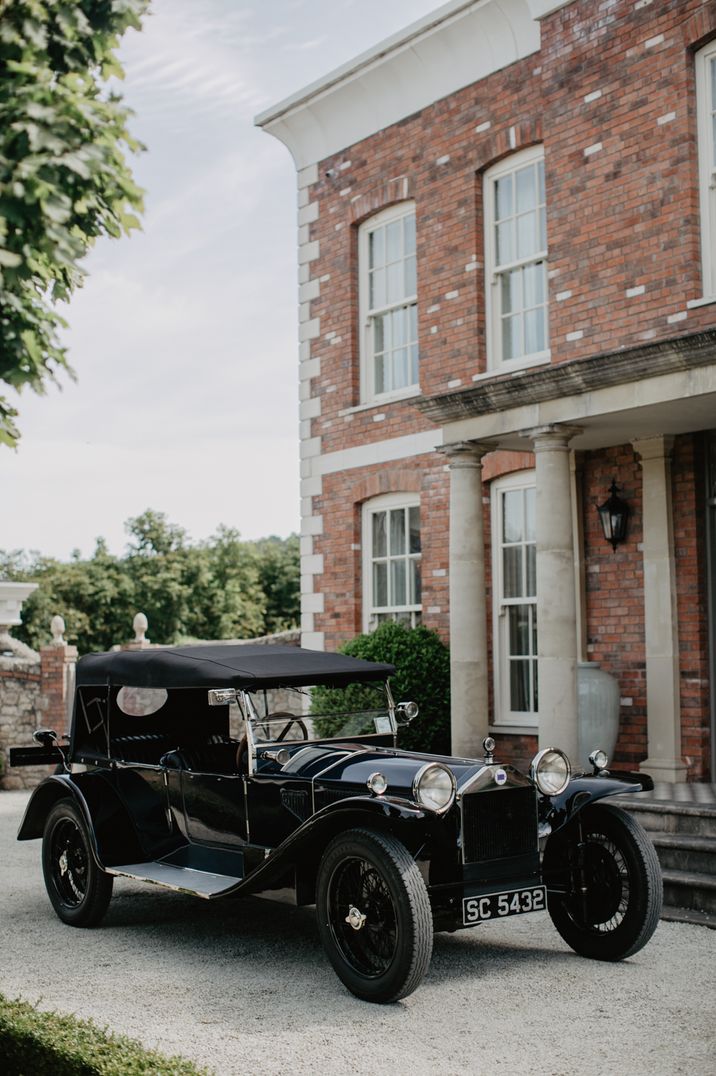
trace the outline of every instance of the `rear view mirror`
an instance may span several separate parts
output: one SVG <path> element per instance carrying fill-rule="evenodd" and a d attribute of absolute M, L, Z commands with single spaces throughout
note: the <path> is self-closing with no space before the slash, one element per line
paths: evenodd
<path fill-rule="evenodd" d="M 226 689 L 210 689 L 208 692 L 208 706 L 223 706 L 236 701 L 236 690 L 232 688 Z"/>
<path fill-rule="evenodd" d="M 39 744 L 47 749 L 53 748 L 59 738 L 54 730 L 45 728 L 39 728 L 33 732 L 33 739 Z"/>

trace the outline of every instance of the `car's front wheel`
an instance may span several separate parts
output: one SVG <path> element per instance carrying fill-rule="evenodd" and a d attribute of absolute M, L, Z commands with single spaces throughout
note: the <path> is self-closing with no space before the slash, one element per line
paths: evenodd
<path fill-rule="evenodd" d="M 365 1000 L 384 1003 L 396 1001 L 412 993 L 424 978 L 432 956 L 433 930 L 431 907 L 426 887 L 417 865 L 403 844 L 390 835 L 370 830 L 354 829 L 338 836 L 328 845 L 320 864 L 316 901 L 319 932 L 328 956 L 338 976 L 351 992 Z"/>
<path fill-rule="evenodd" d="M 579 954 L 595 959 L 613 961 L 628 957 L 643 947 L 652 935 L 659 921 L 662 903 L 662 883 L 660 867 L 653 844 L 638 822 L 619 807 L 601 803 L 586 808 L 569 824 L 549 838 L 545 851 L 543 869 L 548 891 L 548 908 L 555 927 L 567 944 Z"/>
<path fill-rule="evenodd" d="M 103 918 L 111 898 L 114 879 L 99 868 L 93 856 L 86 824 L 78 806 L 71 799 L 62 799 L 55 804 L 49 813 L 44 830 L 42 852 L 43 873 L 49 898 L 58 917 L 65 923 L 80 927 L 94 926 Z"/>

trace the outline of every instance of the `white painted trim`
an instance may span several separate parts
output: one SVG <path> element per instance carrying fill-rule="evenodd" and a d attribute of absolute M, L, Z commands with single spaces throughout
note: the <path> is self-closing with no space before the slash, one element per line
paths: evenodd
<path fill-rule="evenodd" d="M 695 59 L 700 200 L 702 283 L 704 296 L 713 295 L 716 290 L 716 171 L 713 167 L 714 141 L 711 128 L 710 115 L 712 104 L 710 97 L 709 65 L 711 60 L 716 58 L 716 39 L 697 52 Z"/>
<path fill-rule="evenodd" d="M 507 621 L 500 615 L 503 580 L 502 559 L 500 555 L 502 528 L 500 508 L 500 495 L 507 490 L 536 488 L 535 470 L 525 470 L 494 479 L 490 488 L 493 580 L 492 599 L 494 711 L 493 724 L 496 729 L 513 730 L 518 727 L 527 729 L 531 732 L 537 732 L 540 716 L 536 713 L 532 716 L 506 709 L 508 686 L 506 679 L 507 667 L 503 659 Z"/>
<path fill-rule="evenodd" d="M 557 7 L 545 0 L 453 0 L 255 117 L 255 123 L 282 141 L 292 154 L 299 170 L 355 143 L 540 49 L 540 29 L 538 19 Z"/>
<path fill-rule="evenodd" d="M 326 454 L 313 459 L 313 474 L 317 476 L 372 465 L 434 452 L 443 442 L 442 430 L 438 429 L 358 446 Z"/>

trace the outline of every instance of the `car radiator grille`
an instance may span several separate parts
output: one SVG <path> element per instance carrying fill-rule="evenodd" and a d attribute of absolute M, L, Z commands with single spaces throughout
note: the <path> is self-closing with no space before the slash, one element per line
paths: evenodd
<path fill-rule="evenodd" d="M 501 789 L 497 791 L 468 794 L 462 799 L 462 823 L 464 862 L 471 863 L 504 858 L 536 852 L 537 846 L 537 802 L 535 790 L 531 787 Z"/>

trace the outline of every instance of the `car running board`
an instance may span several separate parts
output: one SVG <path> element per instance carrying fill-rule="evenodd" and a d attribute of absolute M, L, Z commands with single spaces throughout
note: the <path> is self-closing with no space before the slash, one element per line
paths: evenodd
<path fill-rule="evenodd" d="M 213 873 L 185 866 L 178 866 L 165 862 L 152 861 L 148 862 L 122 865 L 104 868 L 109 875 L 126 877 L 162 886 L 178 892 L 189 894 L 209 899 L 219 896 L 238 885 L 242 881 L 241 877 Z"/>

